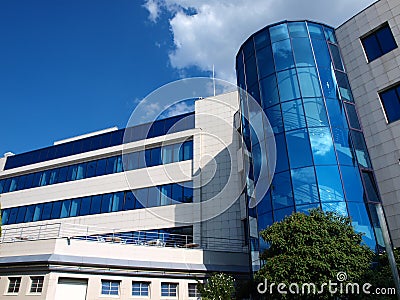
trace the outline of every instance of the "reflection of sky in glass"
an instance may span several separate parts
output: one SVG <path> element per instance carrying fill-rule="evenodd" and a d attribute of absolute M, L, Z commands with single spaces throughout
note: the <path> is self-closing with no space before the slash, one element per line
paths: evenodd
<path fill-rule="evenodd" d="M 343 191 L 339 174 L 337 166 L 316 166 L 317 179 L 318 183 L 321 202 L 338 201 L 344 201 Z"/>
<path fill-rule="evenodd" d="M 344 216 L 348 216 L 348 215 L 345 202 L 334 202 L 332 203 L 322 203 L 322 207 L 323 211 L 328 212 L 328 211 L 333 212 L 335 212 L 340 215 Z"/>
<path fill-rule="evenodd" d="M 314 162 L 316 165 L 321 164 L 336 164 L 336 159 L 333 147 L 333 144 L 331 134 L 329 128 L 325 127 L 326 128 L 310 128 L 309 131 L 311 146 L 314 157 Z"/>

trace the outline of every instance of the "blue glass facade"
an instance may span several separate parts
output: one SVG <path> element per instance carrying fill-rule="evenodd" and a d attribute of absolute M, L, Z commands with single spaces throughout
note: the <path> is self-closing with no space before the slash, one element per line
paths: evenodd
<path fill-rule="evenodd" d="M 352 94 L 333 29 L 324 25 L 305 21 L 298 22 L 283 22 L 269 26 L 252 35 L 242 46 L 237 55 L 236 66 L 238 86 L 249 93 L 262 108 L 268 118 L 275 136 L 277 155 L 277 160 L 274 178 L 267 194 L 260 199 L 256 199 L 259 204 L 253 209 L 249 207 L 249 219 L 257 220 L 249 224 L 257 223 L 257 232 L 295 211 L 306 212 L 309 208 L 319 207 L 326 211 L 334 211 L 352 218 L 353 224 L 358 231 L 365 233 L 364 242 L 373 249 L 377 249 L 378 245 L 376 233 L 380 232 L 379 228 L 374 228 L 375 210 L 370 210 L 369 205 L 379 201 L 371 165 L 353 100 Z M 247 99 L 241 92 L 242 129 L 244 141 L 251 153 L 248 185 L 260 184 L 257 177 L 257 141 L 253 136 L 249 123 L 245 119 L 249 117 Z M 253 251 L 262 250 L 267 246 L 251 231 Z"/>

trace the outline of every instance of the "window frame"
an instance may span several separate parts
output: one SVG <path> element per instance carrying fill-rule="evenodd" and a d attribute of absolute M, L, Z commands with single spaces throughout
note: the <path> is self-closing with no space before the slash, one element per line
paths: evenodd
<path fill-rule="evenodd" d="M 120 289 L 121 281 L 117 280 L 113 280 L 103 279 L 101 281 L 101 288 L 100 295 L 104 297 L 105 296 L 111 297 L 119 297 L 120 295 Z M 117 285 L 117 294 L 112 294 L 111 292 L 113 291 L 113 287 L 112 285 L 116 283 Z M 109 290 L 102 289 L 105 287 L 102 285 L 106 283 L 109 283 L 108 289 Z M 106 293 L 104 292 L 109 291 Z"/>
<path fill-rule="evenodd" d="M 380 101 L 387 125 L 388 124 L 394 123 L 400 120 L 400 116 L 398 119 L 394 120 L 389 120 L 389 117 L 386 109 L 387 103 L 386 106 L 383 97 L 381 95 L 393 90 L 397 97 L 399 108 L 400 110 L 400 82 L 397 82 L 397 83 L 386 88 L 378 92 L 378 96 Z"/>
<path fill-rule="evenodd" d="M 161 282 L 161 298 L 178 298 L 179 284 L 180 283 L 174 282 Z M 163 286 L 167 285 L 168 293 L 168 295 L 163 294 Z M 171 295 L 171 293 L 173 286 L 175 289 L 175 295 Z"/>
<path fill-rule="evenodd" d="M 151 282 L 147 281 L 132 281 L 132 283 L 131 288 L 132 286 L 131 295 L 133 297 L 150 298 L 151 296 L 150 290 L 151 291 L 150 285 L 151 287 Z M 134 284 L 138 284 L 139 286 L 139 295 L 134 295 L 134 291 L 133 290 Z M 143 290 L 142 289 L 147 286 L 147 295 L 144 295 L 142 294 Z M 144 293 L 146 293 L 145 291 Z"/>
<path fill-rule="evenodd" d="M 21 286 L 22 281 L 22 277 L 20 276 L 11 276 L 13 277 L 8 277 L 8 283 L 6 295 L 7 294 L 17 295 L 19 293 Z M 14 280 L 16 281 L 11 281 Z"/>
<path fill-rule="evenodd" d="M 30 276 L 30 283 L 29 294 L 33 294 L 37 295 L 38 294 L 42 294 L 44 285 L 44 276 Z M 37 282 L 33 281 L 35 280 L 39 280 Z"/>

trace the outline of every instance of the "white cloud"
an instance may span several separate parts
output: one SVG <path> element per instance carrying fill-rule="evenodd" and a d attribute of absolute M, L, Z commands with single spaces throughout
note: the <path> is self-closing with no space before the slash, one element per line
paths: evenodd
<path fill-rule="evenodd" d="M 174 40 L 175 48 L 170 54 L 169 58 L 172 66 L 179 69 L 195 66 L 205 71 L 213 70 L 211 65 L 215 64 L 216 77 L 230 81 L 235 82 L 235 74 L 234 70 L 236 54 L 240 46 L 252 33 L 269 24 L 283 20 L 297 20 L 310 19 L 334 26 L 338 26 L 356 13 L 376 1 L 374 0 L 360 0 L 356 1 L 340 0 L 335 1 L 321 0 L 229 0 L 201 0 L 146 0 L 145 6 L 150 14 L 149 19 L 156 22 L 160 15 L 160 10 L 166 10 L 172 16 L 169 21 Z"/>

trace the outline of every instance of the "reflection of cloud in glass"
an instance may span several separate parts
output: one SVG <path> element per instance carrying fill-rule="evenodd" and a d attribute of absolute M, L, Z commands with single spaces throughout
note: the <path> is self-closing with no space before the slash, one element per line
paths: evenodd
<path fill-rule="evenodd" d="M 333 147 L 332 139 L 329 130 L 320 130 L 322 131 L 310 133 L 310 139 L 311 145 L 313 149 L 313 153 L 316 155 L 324 156 L 325 155 L 331 151 Z"/>
<path fill-rule="evenodd" d="M 188 99 L 172 105 L 164 110 L 157 118 L 157 120 L 175 116 L 180 115 L 186 113 L 193 112 L 194 110 L 194 99 Z"/>
<path fill-rule="evenodd" d="M 322 207 L 323 211 L 326 211 L 335 212 L 340 215 L 344 216 L 348 216 L 348 215 L 345 202 L 334 202 L 332 203 L 322 203 Z"/>
<path fill-rule="evenodd" d="M 315 176 L 313 171 L 312 169 L 310 173 L 310 168 L 303 168 L 299 169 L 291 170 L 291 175 L 293 180 L 297 180 L 301 182 L 311 183 L 315 183 Z"/>

